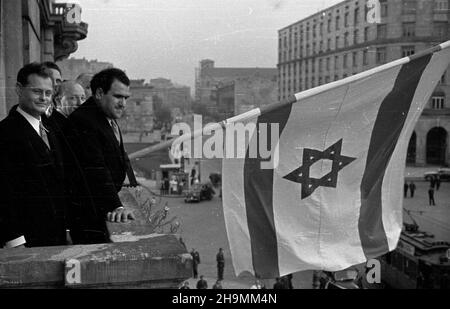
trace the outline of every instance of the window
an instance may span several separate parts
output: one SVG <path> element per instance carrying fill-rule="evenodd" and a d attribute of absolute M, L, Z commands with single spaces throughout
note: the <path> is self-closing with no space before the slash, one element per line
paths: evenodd
<path fill-rule="evenodd" d="M 368 50 L 366 49 L 364 50 L 363 51 L 363 65 L 368 65 Z"/>
<path fill-rule="evenodd" d="M 432 109 L 444 109 L 444 107 L 445 97 L 442 95 L 434 95 L 432 96 L 431 105 Z"/>
<path fill-rule="evenodd" d="M 322 77 L 319 77 L 318 80 L 318 84 L 319 86 L 322 85 Z"/>
<path fill-rule="evenodd" d="M 402 49 L 402 57 L 405 57 L 413 55 L 415 52 L 415 47 L 413 46 L 403 46 Z"/>
<path fill-rule="evenodd" d="M 344 35 L 344 46 L 347 47 L 349 46 L 349 34 L 347 31 Z"/>
<path fill-rule="evenodd" d="M 323 70 L 323 59 L 319 59 L 319 72 L 322 72 Z"/>
<path fill-rule="evenodd" d="M 387 25 L 385 24 L 381 24 L 377 25 L 377 38 L 380 39 L 385 39 L 387 36 Z"/>
<path fill-rule="evenodd" d="M 339 47 L 339 36 L 336 36 L 335 41 L 335 49 L 338 49 Z"/>
<path fill-rule="evenodd" d="M 386 61 L 386 48 L 384 47 L 380 47 L 376 49 L 376 63 L 378 64 L 385 63 Z"/>
<path fill-rule="evenodd" d="M 441 37 L 443 38 L 447 37 L 448 22 L 434 22 L 433 25 L 433 36 L 437 37 Z"/>
<path fill-rule="evenodd" d="M 319 53 L 323 52 L 323 41 L 320 41 L 319 46 Z"/>
<path fill-rule="evenodd" d="M 312 49 L 312 54 L 315 54 L 316 52 L 316 42 L 313 42 Z"/>
<path fill-rule="evenodd" d="M 414 37 L 415 35 L 415 23 L 413 22 L 406 22 L 408 23 L 403 23 L 403 36 L 406 37 Z"/>
<path fill-rule="evenodd" d="M 334 61 L 334 67 L 336 71 L 338 68 L 338 56 L 335 56 Z"/>
<path fill-rule="evenodd" d="M 388 5 L 387 0 L 380 0 L 380 11 L 381 17 L 387 17 L 388 15 Z"/>
<path fill-rule="evenodd" d="M 329 76 L 325 76 L 325 83 L 329 83 L 330 81 L 330 77 Z"/>
<path fill-rule="evenodd" d="M 330 37 L 327 41 L 327 50 L 331 50 L 331 40 Z"/>
<path fill-rule="evenodd" d="M 319 32 L 320 36 L 323 36 L 323 23 L 320 23 L 319 31 L 321 32 Z"/>
<path fill-rule="evenodd" d="M 354 30 L 353 43 L 353 44 L 357 44 L 358 42 L 359 31 L 358 29 Z"/>
<path fill-rule="evenodd" d="M 438 12 L 441 12 L 446 13 L 446 12 L 448 9 L 448 0 L 435 0 L 434 5 L 434 10 Z"/>
<path fill-rule="evenodd" d="M 403 0 L 403 11 L 402 9 L 403 14 L 416 14 L 416 0 Z"/>
<path fill-rule="evenodd" d="M 360 10 L 358 6 L 356 9 L 355 7 L 354 14 L 354 23 L 355 25 L 359 24 L 360 20 L 360 15 L 359 17 Z"/>
<path fill-rule="evenodd" d="M 330 68 L 330 58 L 328 58 L 330 57 L 326 58 L 326 70 L 328 71 Z M 445 74 L 444 75 L 445 77 Z"/>
<path fill-rule="evenodd" d="M 367 42 L 369 39 L 369 27 L 366 27 L 364 30 L 364 42 Z"/>
<path fill-rule="evenodd" d="M 339 79 L 338 75 L 334 75 L 334 81 L 337 81 Z"/>
<path fill-rule="evenodd" d="M 335 30 L 339 30 L 340 28 L 339 29 L 340 25 L 339 26 L 340 22 L 340 17 L 339 15 L 337 16 L 336 17 Z"/>
<path fill-rule="evenodd" d="M 316 25 L 314 24 L 312 29 L 313 33 L 313 38 L 316 38 Z"/>
<path fill-rule="evenodd" d="M 347 68 L 348 64 L 348 54 L 344 54 L 343 57 L 343 68 Z"/>
<path fill-rule="evenodd" d="M 353 67 L 357 67 L 357 52 L 353 52 L 352 55 L 352 63 Z"/>
<path fill-rule="evenodd" d="M 331 32 L 331 21 L 330 18 L 327 22 L 327 32 Z"/>
<path fill-rule="evenodd" d="M 344 16 L 344 27 L 348 27 L 349 25 L 349 14 L 347 11 Z"/>

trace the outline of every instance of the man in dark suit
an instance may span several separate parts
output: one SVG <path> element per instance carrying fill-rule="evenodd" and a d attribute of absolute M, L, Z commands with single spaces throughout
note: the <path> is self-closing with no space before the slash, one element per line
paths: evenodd
<path fill-rule="evenodd" d="M 67 189 L 65 181 L 66 175 L 62 145 L 56 134 L 52 130 L 47 118 L 43 116 L 51 102 L 53 93 L 53 83 L 44 65 L 33 63 L 25 66 L 18 72 L 16 89 L 19 100 L 18 105 L 0 124 L 0 186 L 2 194 L 0 201 L 0 224 L 2 230 L 0 236 L 0 245 L 7 248 L 24 246 L 28 247 L 66 245 L 67 211 Z"/>
<path fill-rule="evenodd" d="M 102 71 L 95 75 L 91 82 L 92 96 L 68 117 L 77 135 L 82 142 L 80 147 L 72 147 L 77 150 L 77 155 L 81 163 L 96 206 L 96 215 L 84 216 L 95 229 L 105 228 L 104 223 L 105 218 L 111 222 L 125 222 L 129 219 L 134 219 L 133 212 L 122 204 L 117 193 L 121 190 L 127 171 L 131 171 L 128 157 L 125 151 L 120 130 L 116 122 L 124 113 L 126 100 L 130 95 L 129 85 L 130 81 L 124 72 L 115 68 L 111 68 Z M 133 178 L 132 172 L 128 178 Z"/>

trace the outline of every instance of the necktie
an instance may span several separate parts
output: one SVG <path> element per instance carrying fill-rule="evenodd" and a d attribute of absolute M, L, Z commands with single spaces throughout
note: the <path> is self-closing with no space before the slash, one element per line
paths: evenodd
<path fill-rule="evenodd" d="M 48 130 L 43 126 L 42 121 L 39 122 L 40 135 L 43 140 L 49 149 L 50 149 L 50 146 L 47 135 Z"/>
<path fill-rule="evenodd" d="M 116 121 L 111 120 L 110 122 L 113 129 L 113 131 L 118 142 L 120 145 L 120 135 L 118 127 L 116 123 L 114 122 Z"/>

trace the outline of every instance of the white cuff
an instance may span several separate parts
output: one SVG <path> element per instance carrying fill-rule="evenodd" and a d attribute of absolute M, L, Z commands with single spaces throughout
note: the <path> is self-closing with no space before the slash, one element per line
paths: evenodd
<path fill-rule="evenodd" d="M 23 236 L 20 237 L 10 241 L 5 244 L 5 248 L 14 248 L 22 245 L 26 243 L 25 237 Z"/>
<path fill-rule="evenodd" d="M 115 210 L 118 210 L 123 209 L 126 207 L 122 206 L 117 207 Z"/>

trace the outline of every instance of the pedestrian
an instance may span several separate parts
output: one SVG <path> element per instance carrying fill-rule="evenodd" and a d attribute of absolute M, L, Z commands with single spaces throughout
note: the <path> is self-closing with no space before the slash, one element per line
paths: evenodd
<path fill-rule="evenodd" d="M 429 201 L 429 205 L 431 206 L 435 206 L 434 193 L 434 188 L 432 187 L 430 187 L 428 191 Z"/>
<path fill-rule="evenodd" d="M 223 251 L 223 249 L 221 248 L 219 248 L 219 251 L 216 256 L 217 266 L 218 276 L 218 280 L 223 280 L 223 274 L 224 270 L 225 262 Z"/>
<path fill-rule="evenodd" d="M 440 177 L 439 175 L 436 175 L 436 181 L 435 179 L 436 183 L 436 190 L 439 190 L 441 182 Z"/>
<path fill-rule="evenodd" d="M 193 275 L 195 279 L 197 278 L 198 274 L 198 264 L 200 264 L 200 256 L 198 252 L 193 248 L 191 252 L 191 255 L 193 259 Z"/>
<path fill-rule="evenodd" d="M 404 184 L 404 196 L 406 199 L 407 195 L 409 186 L 408 185 L 406 181 Z"/>
<path fill-rule="evenodd" d="M 416 189 L 416 186 L 412 180 L 409 185 L 410 195 L 412 199 L 414 197 L 414 193 Z"/>
<path fill-rule="evenodd" d="M 285 285 L 282 281 L 280 277 L 277 277 L 276 280 L 275 285 L 274 283 L 273 288 L 274 290 L 279 289 L 287 289 Z"/>
<path fill-rule="evenodd" d="M 434 188 L 436 184 L 436 178 L 433 176 L 431 176 L 430 179 L 430 187 L 434 189 Z"/>
<path fill-rule="evenodd" d="M 182 289 L 190 289 L 189 284 L 189 282 L 187 281 L 183 282 L 185 283 L 179 288 Z"/>
<path fill-rule="evenodd" d="M 164 180 L 164 195 L 167 195 L 169 192 L 170 182 L 168 178 L 166 177 Z"/>
<path fill-rule="evenodd" d="M 213 285 L 212 289 L 223 289 L 221 282 L 221 280 L 217 280 L 215 284 Z"/>
<path fill-rule="evenodd" d="M 289 289 L 293 289 L 292 278 L 293 280 L 293 275 L 292 273 L 287 275 L 286 274 L 287 288 Z"/>
<path fill-rule="evenodd" d="M 205 280 L 203 274 L 202 276 L 201 274 L 200 279 L 197 283 L 196 288 L 199 289 L 207 289 L 208 287 L 207 281 Z"/>

